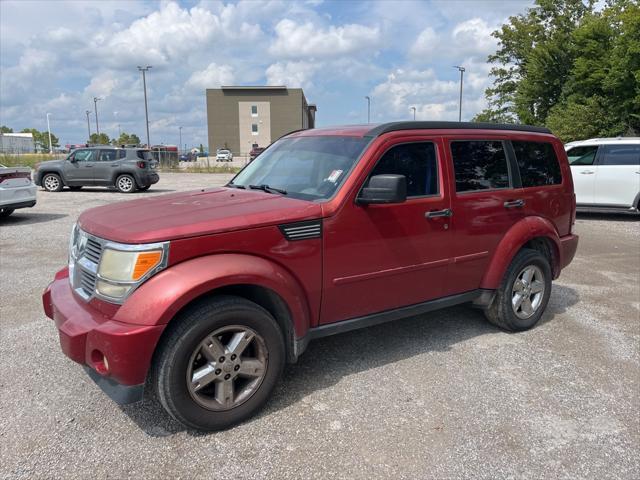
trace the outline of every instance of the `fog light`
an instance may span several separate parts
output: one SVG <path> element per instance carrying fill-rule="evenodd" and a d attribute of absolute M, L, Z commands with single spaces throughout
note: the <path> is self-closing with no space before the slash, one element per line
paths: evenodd
<path fill-rule="evenodd" d="M 117 298 L 123 298 L 128 293 L 131 288 L 131 286 L 114 285 L 104 281 L 97 281 L 97 290 L 100 294 L 108 297 Z"/>
<path fill-rule="evenodd" d="M 106 375 L 109 370 L 109 366 L 108 361 L 106 357 L 103 353 L 98 350 L 93 350 L 91 357 L 94 368 L 98 373 L 102 375 Z"/>

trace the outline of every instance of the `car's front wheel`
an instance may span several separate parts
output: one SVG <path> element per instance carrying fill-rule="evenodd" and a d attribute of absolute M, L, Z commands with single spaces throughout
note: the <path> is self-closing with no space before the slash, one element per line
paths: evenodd
<path fill-rule="evenodd" d="M 547 257 L 536 250 L 523 247 L 513 259 L 491 304 L 485 311 L 485 315 L 490 322 L 503 329 L 511 331 L 521 331 L 529 329 L 538 323 L 545 310 L 549 300 L 552 284 L 552 271 Z"/>
<path fill-rule="evenodd" d="M 177 420 L 188 427 L 208 431 L 224 429 L 249 418 L 266 403 L 283 369 L 285 358 L 284 340 L 280 329 L 274 318 L 265 309 L 254 303 L 239 297 L 221 296 L 212 300 L 200 302 L 189 309 L 177 319 L 162 341 L 155 359 L 154 380 L 159 399 L 164 408 Z"/>
<path fill-rule="evenodd" d="M 117 177 L 116 182 L 116 188 L 122 193 L 133 193 L 136 189 L 136 185 L 135 180 L 132 175 L 124 174 Z"/>
<path fill-rule="evenodd" d="M 45 190 L 51 192 L 60 192 L 63 188 L 63 184 L 61 179 L 59 175 L 52 173 L 43 175 L 45 176 L 42 179 L 42 185 Z"/>

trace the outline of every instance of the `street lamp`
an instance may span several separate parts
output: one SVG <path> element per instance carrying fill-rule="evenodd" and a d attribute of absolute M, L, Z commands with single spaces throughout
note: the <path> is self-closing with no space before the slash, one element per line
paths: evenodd
<path fill-rule="evenodd" d="M 48 113 L 46 114 L 47 122 L 48 134 L 50 151 L 48 152 L 51 154 L 53 153 L 51 137 L 50 124 L 49 119 L 50 113 Z"/>
<path fill-rule="evenodd" d="M 96 131 L 98 136 L 100 134 L 99 129 L 99 125 L 97 107 L 97 102 L 103 99 L 99 97 L 93 97 L 95 114 L 96 122 Z"/>
<path fill-rule="evenodd" d="M 370 108 L 371 100 L 369 96 L 368 96 L 363 97 L 367 100 L 367 123 L 370 123 Z"/>
<path fill-rule="evenodd" d="M 90 140 L 91 133 L 90 130 L 90 125 L 89 116 L 91 112 L 88 110 L 86 110 L 87 125 L 88 131 L 88 143 Z"/>
<path fill-rule="evenodd" d="M 179 126 L 179 153 L 182 153 L 180 152 L 182 149 L 182 126 Z"/>
<path fill-rule="evenodd" d="M 416 108 L 417 107 L 413 106 L 412 105 L 411 110 L 413 110 L 413 119 L 415 122 L 416 118 Z"/>
<path fill-rule="evenodd" d="M 143 82 L 144 93 L 145 107 L 146 129 L 147 135 L 147 148 L 151 148 L 149 130 L 148 110 L 147 101 L 146 78 L 146 72 L 153 66 L 144 66 L 146 67 L 137 66 L 138 70 L 142 72 Z"/>
<path fill-rule="evenodd" d="M 462 104 L 463 79 L 464 71 L 465 73 L 465 68 L 461 66 L 453 66 L 453 68 L 457 68 L 459 70 L 460 74 L 460 81 L 459 102 L 459 122 L 461 122 Z"/>

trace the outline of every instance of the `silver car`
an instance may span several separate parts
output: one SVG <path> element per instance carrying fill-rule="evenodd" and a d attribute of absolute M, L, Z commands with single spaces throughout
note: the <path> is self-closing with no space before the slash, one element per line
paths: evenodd
<path fill-rule="evenodd" d="M 12 214 L 15 209 L 33 207 L 36 203 L 36 185 L 32 182 L 31 175 L 31 169 L 27 167 L 6 167 L 0 164 L 0 218 L 5 218 Z"/>

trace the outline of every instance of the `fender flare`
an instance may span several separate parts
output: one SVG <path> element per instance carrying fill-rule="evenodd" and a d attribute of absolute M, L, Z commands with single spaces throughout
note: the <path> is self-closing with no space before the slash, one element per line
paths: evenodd
<path fill-rule="evenodd" d="M 559 267 L 562 263 L 561 254 L 562 250 L 558 234 L 554 226 L 549 220 L 536 216 L 531 216 L 523 219 L 513 225 L 499 243 L 488 266 L 480 285 L 482 289 L 498 289 L 509 265 L 519 250 L 530 240 L 542 237 L 548 239 L 553 247 L 552 256 L 552 268 L 554 280 L 559 274 Z"/>
<path fill-rule="evenodd" d="M 253 285 L 268 289 L 280 296 L 288 308 L 296 337 L 302 337 L 309 329 L 311 316 L 305 291 L 292 274 L 274 262 L 256 256 L 244 254 L 215 254 L 188 260 L 169 267 L 151 278 L 136 290 L 118 310 L 113 319 L 124 323 L 144 325 L 166 325 L 185 306 L 200 296 L 219 288 L 237 285 Z"/>
<path fill-rule="evenodd" d="M 43 170 L 38 172 L 40 183 L 42 183 L 42 180 L 45 175 L 53 173 L 59 176 L 62 182 L 66 187 L 67 183 L 67 182 L 61 168 L 57 167 L 48 167 L 50 168 L 46 168 Z"/>

